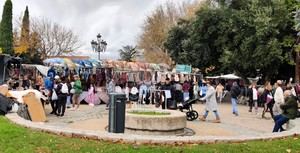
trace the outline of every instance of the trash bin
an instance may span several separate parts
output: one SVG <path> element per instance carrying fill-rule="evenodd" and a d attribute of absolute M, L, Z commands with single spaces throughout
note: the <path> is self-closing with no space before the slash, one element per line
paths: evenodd
<path fill-rule="evenodd" d="M 126 99 L 126 95 L 124 94 L 114 93 L 110 93 L 109 96 L 109 121 L 108 132 L 113 133 L 124 133 L 125 125 L 125 117 Z"/>

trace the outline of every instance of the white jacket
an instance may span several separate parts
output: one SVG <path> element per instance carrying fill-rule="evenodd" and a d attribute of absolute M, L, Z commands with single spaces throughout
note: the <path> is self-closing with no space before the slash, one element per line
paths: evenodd
<path fill-rule="evenodd" d="M 205 99 L 206 99 L 206 103 L 205 108 L 207 111 L 217 111 L 217 107 L 216 96 L 216 91 L 214 87 L 213 86 L 209 86 L 207 89 L 206 96 L 202 98 Z"/>
<path fill-rule="evenodd" d="M 275 103 L 273 108 L 273 112 L 275 116 L 278 115 L 279 115 L 283 112 L 282 111 L 280 107 L 281 104 L 284 104 L 284 96 L 283 91 L 281 87 L 277 87 L 275 91 L 274 98 Z"/>

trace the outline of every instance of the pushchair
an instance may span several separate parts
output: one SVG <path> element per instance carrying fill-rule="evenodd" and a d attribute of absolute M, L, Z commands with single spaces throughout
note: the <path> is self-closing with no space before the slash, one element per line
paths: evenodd
<path fill-rule="evenodd" d="M 190 99 L 192 100 L 187 100 L 180 104 L 179 105 L 178 107 L 181 112 L 184 112 L 184 110 L 187 110 L 186 114 L 186 118 L 188 121 L 192 121 L 197 119 L 198 117 L 198 112 L 194 110 L 193 109 L 192 105 L 196 103 L 199 100 L 197 99 Z"/>

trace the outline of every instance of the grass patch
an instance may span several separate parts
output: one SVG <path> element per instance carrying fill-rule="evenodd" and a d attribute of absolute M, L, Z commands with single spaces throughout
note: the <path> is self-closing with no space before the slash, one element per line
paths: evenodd
<path fill-rule="evenodd" d="M 170 115 L 170 113 L 168 112 L 164 112 L 150 111 L 132 111 L 127 113 L 129 113 L 129 114 L 144 115 L 158 116 L 165 115 Z"/>
<path fill-rule="evenodd" d="M 152 153 L 196 153 L 200 152 L 207 153 L 274 153 L 284 153 L 288 152 L 295 153 L 300 152 L 300 137 L 293 137 L 285 139 L 270 141 L 251 141 L 246 143 L 224 144 L 195 145 L 179 146 L 163 146 L 141 145 L 132 145 L 89 140 L 63 137 L 30 130 L 11 123 L 5 117 L 0 117 L 0 153 L 82 153 Z"/>

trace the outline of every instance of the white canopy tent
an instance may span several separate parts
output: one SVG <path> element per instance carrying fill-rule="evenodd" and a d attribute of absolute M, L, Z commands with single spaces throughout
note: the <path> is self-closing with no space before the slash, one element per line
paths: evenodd
<path fill-rule="evenodd" d="M 222 79 L 226 79 L 233 80 L 241 79 L 241 77 L 237 76 L 234 74 L 225 74 L 227 75 L 222 75 L 218 78 Z"/>
<path fill-rule="evenodd" d="M 207 76 L 204 78 L 209 79 L 219 79 L 221 77 L 219 76 Z"/>
<path fill-rule="evenodd" d="M 204 78 L 209 79 L 224 79 L 233 80 L 240 79 L 242 78 L 233 74 L 225 74 L 227 75 L 215 76 L 207 76 Z"/>
<path fill-rule="evenodd" d="M 35 67 L 43 76 L 47 76 L 48 71 L 50 68 L 46 66 L 41 65 L 27 64 L 21 64 L 24 66 L 31 67 Z"/>

